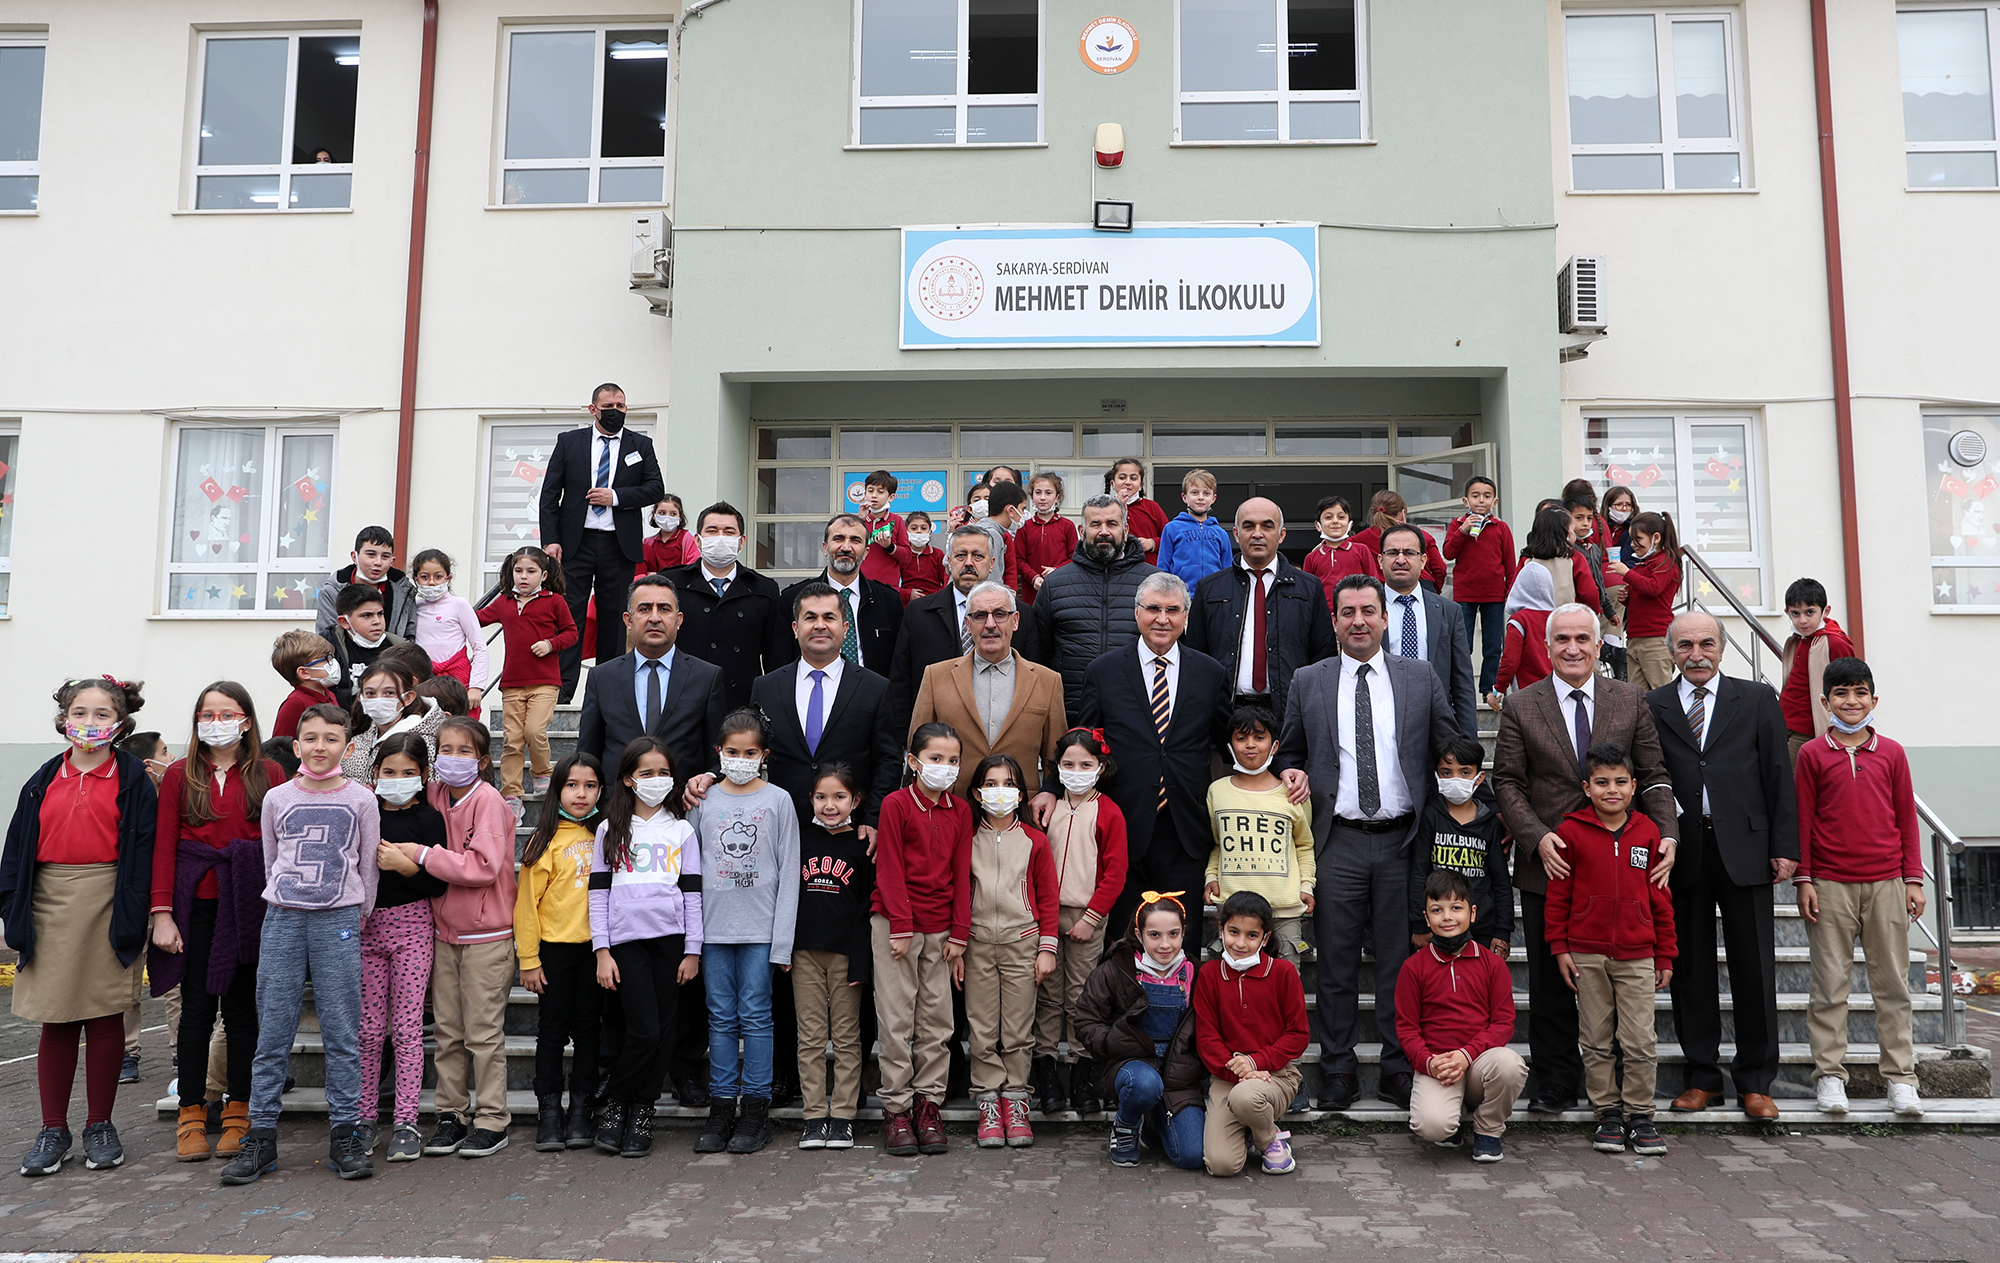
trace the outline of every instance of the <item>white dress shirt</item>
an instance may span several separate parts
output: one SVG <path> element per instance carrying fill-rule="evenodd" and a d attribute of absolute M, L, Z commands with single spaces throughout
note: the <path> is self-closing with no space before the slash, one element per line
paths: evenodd
<path fill-rule="evenodd" d="M 1155 662 L 1156 657 L 1165 657 L 1167 661 L 1166 676 L 1168 694 L 1169 716 L 1170 721 L 1177 701 L 1179 676 L 1181 665 L 1181 649 L 1177 640 L 1163 655 L 1155 653 L 1142 638 L 1135 646 L 1141 668 L 1142 682 L 1147 698 L 1151 697 L 1156 669 Z M 1150 699 L 1148 705 L 1148 717 L 1150 720 Z"/>
<path fill-rule="evenodd" d="M 1250 603 L 1258 599 L 1258 577 L 1246 559 L 1239 558 L 1238 565 L 1250 575 L 1238 653 L 1238 666 L 1234 687 L 1237 694 L 1250 694 L 1260 692 L 1253 686 L 1255 610 Z M 1264 597 L 1267 602 L 1277 575 L 1277 565 L 1275 556 L 1265 567 L 1266 572 L 1262 580 Z M 1264 692 L 1270 692 L 1267 649 L 1267 677 Z M 1269 607 L 1266 603 L 1267 616 L 1266 629 L 1268 640 L 1269 630 L 1268 615 Z"/>
<path fill-rule="evenodd" d="M 1550 680 L 1556 692 L 1567 735 L 1573 745 L 1576 726 L 1575 709 L 1580 704 L 1571 697 L 1572 691 L 1579 689 L 1583 692 L 1584 722 L 1587 730 L 1594 732 L 1594 683 L 1596 676 L 1594 670 L 1581 685 L 1571 685 L 1558 675 L 1552 674 Z"/>
<path fill-rule="evenodd" d="M 648 688 L 652 672 L 650 663 L 658 661 L 662 709 L 663 714 L 676 657 L 677 647 L 671 647 L 657 659 L 650 659 L 638 651 L 634 651 L 634 674 L 635 704 L 643 724 L 646 714 Z"/>
<path fill-rule="evenodd" d="M 1413 613 L 1416 627 L 1416 651 L 1413 658 L 1428 660 L 1428 637 L 1427 614 L 1420 585 L 1407 594 L 1398 594 L 1390 588 L 1387 605 L 1388 627 L 1384 637 L 1383 648 L 1402 657 L 1402 632 L 1405 616 L 1404 595 L 1410 598 L 1409 610 Z"/>
<path fill-rule="evenodd" d="M 718 580 L 724 583 L 724 591 L 726 595 L 727 588 L 735 582 L 739 565 L 733 562 L 723 574 L 717 574 L 710 570 L 704 560 L 702 564 L 702 579 L 712 587 Z"/>
<path fill-rule="evenodd" d="M 822 724 L 830 716 L 846 663 L 845 659 L 837 655 L 827 667 L 815 668 L 803 658 L 799 659 L 795 687 L 795 703 L 801 731 L 805 731 L 807 727 L 809 703 L 813 687 L 811 672 L 816 669 L 825 671 L 822 695 Z"/>
<path fill-rule="evenodd" d="M 615 477 L 621 455 L 622 433 L 607 436 L 593 426 L 589 473 L 590 485 L 595 487 L 598 466 L 607 449 L 611 478 Z M 588 529 L 608 531 L 616 529 L 610 506 L 589 505 L 584 526 Z M 613 491 L 613 500 L 615 505 L 617 492 Z"/>
<path fill-rule="evenodd" d="M 961 638 L 961 644 L 968 633 L 966 622 L 969 600 L 967 593 L 960 591 L 954 583 L 951 587 L 955 604 L 956 619 L 955 624 Z"/>
<path fill-rule="evenodd" d="M 1703 708 L 1703 722 L 1697 744 L 1698 749 L 1705 750 L 1708 737 L 1716 716 L 1719 699 L 1718 688 L 1722 678 L 1719 673 L 1703 686 L 1707 692 L 1700 702 Z M 1695 686 L 1683 676 L 1678 680 L 1678 694 L 1683 714 L 1690 712 L 1696 704 L 1694 693 Z M 1711 814 L 1709 796 L 1704 777 L 1702 796 L 1701 813 L 1705 817 Z"/>
<path fill-rule="evenodd" d="M 1342 768 L 1335 797 L 1335 814 L 1351 819 L 1390 819 L 1411 811 L 1414 804 L 1401 770 L 1394 692 L 1385 663 L 1386 654 L 1380 650 L 1364 665 L 1345 653 L 1340 655 L 1336 727 Z M 1361 811 L 1358 792 L 1358 758 L 1354 738 L 1356 668 L 1363 665 L 1371 667 L 1368 678 L 1380 804 L 1372 818 Z"/>

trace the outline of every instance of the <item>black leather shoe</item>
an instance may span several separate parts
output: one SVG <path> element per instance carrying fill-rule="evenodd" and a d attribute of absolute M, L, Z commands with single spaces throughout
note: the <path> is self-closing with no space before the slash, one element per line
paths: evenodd
<path fill-rule="evenodd" d="M 680 1081 L 676 1093 L 680 1105 L 689 1108 L 701 1108 L 711 1104 L 711 1096 L 707 1084 L 698 1076 L 690 1076 Z"/>
<path fill-rule="evenodd" d="M 1322 1094 L 1317 1102 L 1320 1110 L 1345 1110 L 1353 1105 L 1358 1096 L 1358 1082 L 1355 1074 L 1335 1073 L 1324 1076 Z"/>
<path fill-rule="evenodd" d="M 1394 1104 L 1400 1109 L 1409 1110 L 1413 1085 L 1413 1075 L 1409 1072 L 1398 1072 L 1383 1076 L 1377 1092 L 1378 1099 Z"/>
<path fill-rule="evenodd" d="M 1031 1064 L 1031 1082 L 1037 1107 L 1047 1119 L 1068 1105 L 1062 1090 L 1054 1057 L 1035 1057 Z"/>
<path fill-rule="evenodd" d="M 1095 1062 L 1087 1057 L 1073 1062 L 1070 1067 L 1070 1107 L 1081 1114 L 1097 1114 L 1105 1108 L 1098 1089 L 1098 1070 Z"/>
<path fill-rule="evenodd" d="M 1547 1087 L 1538 1091 L 1529 1103 L 1529 1110 L 1536 1113 L 1557 1114 L 1567 1111 L 1575 1105 L 1576 1099 L 1574 1089 L 1565 1087 Z"/>

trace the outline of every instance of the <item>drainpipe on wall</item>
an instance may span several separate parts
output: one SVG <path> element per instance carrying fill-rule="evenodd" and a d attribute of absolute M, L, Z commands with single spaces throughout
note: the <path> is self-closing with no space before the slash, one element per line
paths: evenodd
<path fill-rule="evenodd" d="M 432 127 L 437 44 L 438 0 L 424 0 L 419 93 L 415 146 L 412 203 L 396 463 L 393 528 L 396 539 L 407 549 L 414 435 L 414 418 L 428 194 L 428 173 Z"/>
<path fill-rule="evenodd" d="M 1845 627 L 1859 656 L 1863 653 L 1863 613 L 1853 427 L 1832 112 L 1828 26 L 1826 0 L 1809 0 L 1812 36 L 1830 332 L 1845 587 L 1847 599 Z"/>

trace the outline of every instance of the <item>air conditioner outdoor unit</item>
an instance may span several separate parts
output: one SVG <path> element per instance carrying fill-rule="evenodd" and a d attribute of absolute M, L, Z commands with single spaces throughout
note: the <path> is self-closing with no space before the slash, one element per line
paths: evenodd
<path fill-rule="evenodd" d="M 1558 278 L 1558 310 L 1560 331 L 1566 334 L 1606 332 L 1607 326 L 1603 289 L 1604 257 L 1592 255 L 1577 255 L 1570 258 L 1560 270 Z"/>
<path fill-rule="evenodd" d="M 673 226 L 668 214 L 662 210 L 633 214 L 631 223 L 629 274 L 631 290 L 647 298 L 655 314 L 667 315 L 671 314 Z"/>

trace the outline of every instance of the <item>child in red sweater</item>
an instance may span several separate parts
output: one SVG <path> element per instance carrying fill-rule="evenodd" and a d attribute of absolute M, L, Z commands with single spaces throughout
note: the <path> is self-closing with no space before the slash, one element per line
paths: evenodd
<path fill-rule="evenodd" d="M 943 548 L 933 545 L 933 521 L 923 510 L 914 510 L 904 519 L 908 546 L 898 552 L 902 595 L 905 606 L 915 599 L 932 594 L 942 589 L 946 581 L 946 571 Z"/>
<path fill-rule="evenodd" d="M 1800 862 L 1795 878 L 1800 915 L 1807 923 L 1812 966 L 1808 1030 L 1822 1112 L 1846 1113 L 1847 1016 L 1853 946 L 1860 939 L 1874 1004 L 1882 1076 L 1888 1083 L 1890 1108 L 1909 1118 L 1923 1115 L 1915 1073 L 1911 1009 L 1907 982 L 1909 925 L 1920 918 L 1926 906 L 1916 810 L 1909 767 L 1903 746 L 1879 735 L 1868 721 L 1877 704 L 1871 668 L 1860 658 L 1846 657 L 1828 663 L 1823 676 L 1830 731 L 1799 749 L 1795 773 L 1799 812 Z"/>
<path fill-rule="evenodd" d="M 968 804 L 948 792 L 957 780 L 962 743 L 949 725 L 928 722 L 911 735 L 905 763 L 915 782 L 883 800 L 877 833 L 876 878 L 870 922 L 876 994 L 885 1151 L 892 1156 L 947 1153 L 949 1145 L 941 1126 L 940 1108 L 948 1085 L 948 1045 L 953 1033 L 951 977 L 966 948 L 965 936 L 952 930 L 960 908 L 969 908 L 968 888 L 974 828 Z"/>
<path fill-rule="evenodd" d="M 1145 466 L 1137 458 L 1120 458 L 1105 475 L 1105 491 L 1119 500 L 1126 508 L 1128 537 L 1138 541 L 1145 550 L 1145 562 L 1157 565 L 1159 541 L 1168 520 L 1163 508 L 1144 494 Z"/>
<path fill-rule="evenodd" d="M 1358 545 L 1350 536 L 1354 506 L 1344 497 L 1336 495 L 1322 498 L 1315 509 L 1321 540 L 1307 555 L 1301 567 L 1319 579 L 1331 613 L 1333 609 L 1335 588 L 1341 579 L 1353 574 L 1362 574 L 1377 579 L 1381 577 L 1379 561 L 1372 551 Z"/>
<path fill-rule="evenodd" d="M 502 761 L 502 794 L 519 813 L 524 752 L 530 764 L 532 793 L 545 794 L 552 767 L 547 731 L 559 691 L 560 671 L 557 652 L 577 642 L 577 630 L 563 595 L 562 573 L 542 549 L 528 545 L 511 554 L 503 568 L 514 586 L 477 611 L 481 626 L 499 623 L 503 628 L 504 657 L 499 683 L 503 696 L 504 750 Z"/>
<path fill-rule="evenodd" d="M 1505 1125 L 1527 1077 L 1525 1061 L 1508 1047 L 1517 1018 L 1507 958 L 1475 942 L 1473 931 L 1478 912 L 1467 877 L 1456 869 L 1436 868 L 1427 877 L 1422 891 L 1431 941 L 1408 958 L 1399 972 L 1396 990 L 1396 1024 L 1402 1046 L 1415 1070 L 1409 1128 L 1421 1138 L 1444 1148 L 1464 1144 L 1466 1111 L 1471 1113 L 1474 1161 L 1488 1163 L 1502 1161 Z"/>
<path fill-rule="evenodd" d="M 1623 579 L 1625 591 L 1625 630 L 1630 681 L 1646 692 L 1672 682 L 1675 672 L 1665 637 L 1673 617 L 1673 602 L 1681 584 L 1682 572 L 1677 534 L 1670 514 L 1646 512 L 1631 520 L 1629 535 L 1634 561 L 1630 566 L 1608 557 L 1604 568 Z"/>
<path fill-rule="evenodd" d="M 1475 624 L 1483 618 L 1485 635 L 1481 646 L 1481 695 L 1492 692 L 1504 646 L 1504 605 L 1518 569 L 1514 539 L 1507 523 L 1497 517 L 1497 483 L 1482 474 L 1468 478 L 1461 500 L 1468 512 L 1449 523 L 1441 552 L 1453 564 L 1452 576 L 1453 598 L 1463 614 L 1468 644 L 1473 643 Z"/>
<path fill-rule="evenodd" d="M 1855 655 L 1851 640 L 1828 613 L 1828 598 L 1824 585 L 1812 578 L 1800 578 L 1787 587 L 1784 610 L 1794 629 L 1782 653 L 1783 682 L 1780 693 L 1781 708 L 1790 737 L 1790 753 L 1795 767 L 1802 746 L 1829 729 L 1823 697 L 1823 674 L 1830 661 Z"/>
<path fill-rule="evenodd" d="M 902 583 L 902 558 L 911 546 L 903 520 L 887 508 L 898 491 L 898 480 L 888 470 L 877 470 L 868 474 L 864 480 L 861 517 L 868 540 L 862 563 L 862 577 L 896 587 Z"/>
<path fill-rule="evenodd" d="M 274 642 L 271 661 L 274 668 L 292 689 L 275 716 L 272 736 L 289 742 L 296 736 L 299 717 L 312 705 L 337 703 L 330 686 L 341 674 L 333 645 L 315 633 L 298 628 L 281 634 Z"/>
<path fill-rule="evenodd" d="M 1076 523 L 1060 513 L 1065 492 L 1062 477 L 1052 471 L 1035 474 L 1028 486 L 1034 512 L 1015 530 L 1012 547 L 1019 557 L 1020 584 L 1018 594 L 1023 603 L 1032 605 L 1035 595 L 1046 576 L 1072 560 L 1080 540 Z"/>
<path fill-rule="evenodd" d="M 1276 1175 L 1296 1170 L 1287 1132 L 1277 1122 L 1297 1094 L 1302 1077 L 1296 1061 L 1308 1046 L 1309 1034 L 1301 981 L 1295 966 L 1264 951 L 1275 927 L 1272 907 L 1264 897 L 1248 890 L 1232 893 L 1219 910 L 1223 956 L 1203 965 L 1192 990 L 1198 1055 L 1211 1075 L 1203 1135 L 1203 1162 L 1211 1176 L 1236 1176 L 1247 1163 L 1245 1139 L 1261 1156 L 1264 1173 Z"/>
<path fill-rule="evenodd" d="M 1592 1146 L 1600 1152 L 1623 1152 L 1628 1144 L 1641 1156 L 1662 1156 L 1667 1151 L 1653 1118 L 1657 1071 L 1653 993 L 1669 986 L 1677 952 L 1671 895 L 1649 878 L 1662 838 L 1645 815 L 1631 811 L 1635 781 L 1631 758 L 1623 746 L 1599 742 L 1586 755 L 1583 788 L 1592 806 L 1568 815 L 1556 830 L 1564 848 L 1562 871 L 1551 865 L 1545 913 L 1546 937 L 1565 982 L 1578 996 L 1581 1052 L 1589 1098 L 1598 1120 Z"/>

